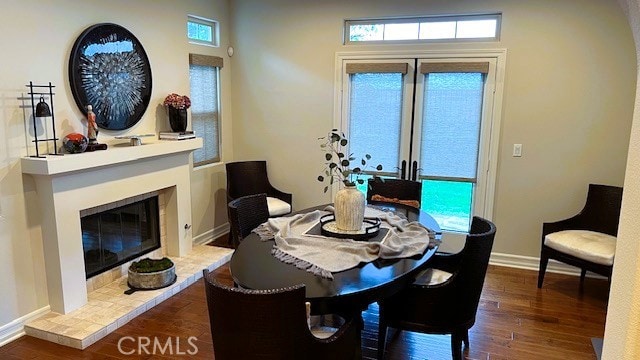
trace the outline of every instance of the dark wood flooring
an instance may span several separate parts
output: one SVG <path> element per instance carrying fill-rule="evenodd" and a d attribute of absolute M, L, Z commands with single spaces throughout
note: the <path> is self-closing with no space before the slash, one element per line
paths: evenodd
<path fill-rule="evenodd" d="M 470 349 L 465 350 L 465 358 L 477 360 L 532 359 L 560 359 L 565 360 L 596 359 L 590 338 L 603 336 L 609 285 L 605 280 L 587 278 L 583 291 L 579 290 L 578 277 L 547 273 L 543 290 L 536 287 L 537 272 L 490 265 L 475 324 L 470 331 Z M 138 317 L 83 351 L 70 348 L 27 336 L 0 347 L 0 359 L 214 359 L 203 282 L 201 280 Z M 386 359 L 450 359 L 450 337 L 391 331 Z M 364 359 L 372 359 L 376 356 L 378 308 L 372 304 L 364 314 L 365 326 L 362 337 Z M 232 284 L 228 266 L 224 265 L 214 272 L 220 281 Z M 144 348 L 151 352 L 153 345 L 143 346 L 146 338 L 157 339 L 161 346 L 156 348 L 156 354 L 144 354 Z M 120 352 L 118 346 L 120 340 L 124 351 L 134 353 L 129 355 Z M 218 244 L 226 245 L 226 239 L 219 239 Z M 164 356 L 159 350 L 164 347 Z M 136 355 L 141 349 L 142 355 Z"/>

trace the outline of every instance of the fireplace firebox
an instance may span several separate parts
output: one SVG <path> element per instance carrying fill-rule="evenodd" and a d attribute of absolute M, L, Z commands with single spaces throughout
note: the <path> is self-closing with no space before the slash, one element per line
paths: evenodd
<path fill-rule="evenodd" d="M 81 226 L 86 278 L 87 279 L 160 248 L 160 229 L 158 195 L 143 200 L 85 215 L 81 217 Z"/>

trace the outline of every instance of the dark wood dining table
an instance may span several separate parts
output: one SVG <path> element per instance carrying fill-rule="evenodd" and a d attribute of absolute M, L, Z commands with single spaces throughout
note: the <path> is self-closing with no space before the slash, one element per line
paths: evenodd
<path fill-rule="evenodd" d="M 328 314 L 333 313 L 349 316 L 364 310 L 372 303 L 383 299 L 395 293 L 413 281 L 416 274 L 426 267 L 429 260 L 436 251 L 437 247 L 428 249 L 422 254 L 407 258 L 389 259 L 378 259 L 372 262 L 360 264 L 354 268 L 333 274 L 334 279 L 326 279 L 282 262 L 275 258 L 271 253 L 274 244 L 273 240 L 263 241 L 253 232 L 241 242 L 231 258 L 230 269 L 233 280 L 240 287 L 251 289 L 276 289 L 304 283 L 306 290 L 306 299 L 310 302 L 313 314 Z M 436 221 L 426 212 L 402 205 L 385 205 L 384 208 L 406 217 L 410 221 L 417 221 L 436 232 L 436 238 L 440 239 L 441 231 Z M 297 214 L 324 209 L 325 205 L 298 211 Z"/>

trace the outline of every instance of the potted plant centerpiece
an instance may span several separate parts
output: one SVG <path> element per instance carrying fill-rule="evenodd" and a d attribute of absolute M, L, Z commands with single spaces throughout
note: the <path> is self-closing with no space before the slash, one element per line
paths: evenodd
<path fill-rule="evenodd" d="M 370 154 L 365 154 L 358 163 L 356 158 L 353 153 L 347 154 L 347 146 L 349 142 L 344 133 L 340 132 L 336 129 L 332 129 L 328 136 L 319 138 L 322 142 L 320 146 L 323 151 L 326 160 L 324 174 L 319 176 L 318 181 L 323 182 L 328 181 L 324 188 L 325 194 L 331 185 L 335 183 L 341 184 L 343 187 L 337 191 L 334 202 L 336 226 L 339 229 L 345 231 L 357 231 L 361 230 L 364 218 L 365 200 L 364 194 L 356 188 L 356 184 L 364 184 L 365 180 L 360 177 L 365 171 L 371 158 Z M 374 168 L 378 171 L 382 171 L 382 165 L 380 164 Z"/>
<path fill-rule="evenodd" d="M 165 257 L 161 259 L 156 259 L 144 258 L 138 261 L 132 262 L 128 270 L 128 283 L 131 288 L 136 289 L 157 289 L 168 286 L 176 280 L 175 267 L 174 263 L 169 259 Z"/>
<path fill-rule="evenodd" d="M 179 95 L 175 93 L 170 93 L 165 99 L 163 103 L 168 109 L 170 125 L 172 131 L 177 132 L 182 132 L 186 131 L 187 127 L 187 109 L 191 106 L 191 102 L 188 96 L 184 95 Z"/>

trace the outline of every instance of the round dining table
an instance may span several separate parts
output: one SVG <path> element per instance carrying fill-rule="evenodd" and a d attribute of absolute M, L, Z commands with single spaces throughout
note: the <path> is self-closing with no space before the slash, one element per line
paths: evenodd
<path fill-rule="evenodd" d="M 334 314 L 348 315 L 363 311 L 372 303 L 383 299 L 392 295 L 413 281 L 418 272 L 427 267 L 427 263 L 436 251 L 437 247 L 427 248 L 423 254 L 407 258 L 387 259 L 380 259 L 367 263 L 362 263 L 355 267 L 341 272 L 333 273 L 333 279 L 324 278 L 280 261 L 270 253 L 275 244 L 273 240 L 262 241 L 256 233 L 251 233 L 239 245 L 232 256 L 230 263 L 230 272 L 236 285 L 244 288 L 257 290 L 282 288 L 304 283 L 306 290 L 306 299 L 310 302 L 313 314 Z M 436 221 L 428 213 L 411 207 L 399 205 L 384 205 L 383 208 L 405 217 L 410 221 L 417 221 L 436 232 L 436 239 L 440 239 L 441 231 Z M 323 205 L 296 212 L 305 213 L 324 208 L 328 205 Z"/>

